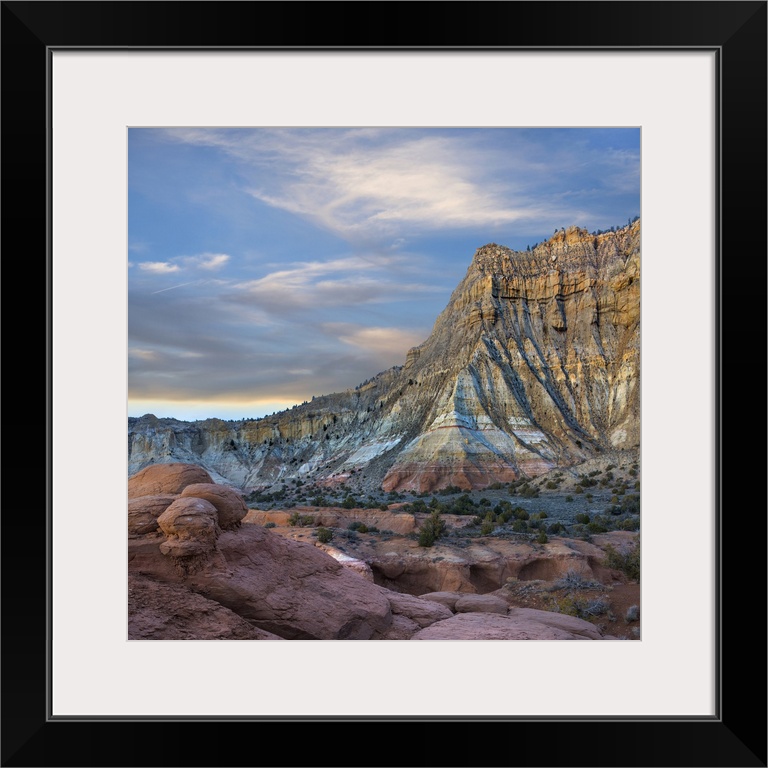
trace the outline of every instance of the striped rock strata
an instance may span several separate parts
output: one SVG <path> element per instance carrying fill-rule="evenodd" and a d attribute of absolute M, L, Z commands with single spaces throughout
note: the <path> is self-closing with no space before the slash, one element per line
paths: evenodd
<path fill-rule="evenodd" d="M 407 353 L 404 365 L 382 372 L 364 384 L 259 420 L 232 422 L 213 420 L 188 423 L 148 416 L 129 420 L 129 474 L 155 462 L 181 461 L 202 465 L 214 480 L 247 489 L 264 488 L 295 478 L 316 483 L 356 483 L 391 490 L 431 491 L 452 485 L 467 489 L 543 473 L 556 466 L 573 466 L 606 451 L 634 450 L 639 446 L 640 266 L 640 221 L 616 231 L 594 236 L 576 227 L 567 228 L 528 252 L 516 252 L 492 243 L 477 250 L 467 273 L 436 322 L 429 339 Z"/>

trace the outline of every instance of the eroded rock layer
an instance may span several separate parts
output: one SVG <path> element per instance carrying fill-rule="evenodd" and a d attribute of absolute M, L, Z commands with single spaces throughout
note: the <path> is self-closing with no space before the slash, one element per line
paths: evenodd
<path fill-rule="evenodd" d="M 605 451 L 636 449 L 639 444 L 640 221 L 616 231 L 594 236 L 577 227 L 567 228 L 528 252 L 516 252 L 492 243 L 477 250 L 467 273 L 436 322 L 429 339 L 405 355 L 405 364 L 381 373 L 357 388 L 324 397 L 270 417 L 242 422 L 211 420 L 188 423 L 148 416 L 129 420 L 129 475 L 155 462 L 190 462 L 204 467 L 213 480 L 247 489 L 264 488 L 293 478 L 321 483 L 362 482 L 389 490 L 432 491 L 451 485 L 469 489 L 543 473 L 555 466 L 572 466 Z"/>

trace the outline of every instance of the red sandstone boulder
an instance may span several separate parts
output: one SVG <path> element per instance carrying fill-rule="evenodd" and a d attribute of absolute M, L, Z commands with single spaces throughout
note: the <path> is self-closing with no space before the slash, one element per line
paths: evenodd
<path fill-rule="evenodd" d="M 129 500 L 128 505 L 128 531 L 130 535 L 141 535 L 158 531 L 157 519 L 168 507 L 176 499 L 175 495 L 166 494 L 164 495 L 153 495 L 137 497 Z"/>
<path fill-rule="evenodd" d="M 387 594 L 393 614 L 406 616 L 421 628 L 428 626 L 436 622 L 449 618 L 453 615 L 450 609 L 438 603 L 425 600 L 411 595 L 393 592 L 388 590 Z"/>
<path fill-rule="evenodd" d="M 450 618 L 420 630 L 412 636 L 411 640 L 570 640 L 603 639 L 597 629 L 589 623 L 573 617 L 566 617 L 579 624 L 569 623 L 566 628 L 560 621 L 564 616 L 549 612 L 530 609 L 520 609 L 531 612 L 521 615 L 512 614 L 507 616 L 491 613 L 469 613 L 457 614 Z"/>
<path fill-rule="evenodd" d="M 471 613 L 480 612 L 502 614 L 506 614 L 510 605 L 501 598 L 490 595 L 467 594 L 460 597 L 455 602 L 454 609 L 456 613 Z"/>
<path fill-rule="evenodd" d="M 313 545 L 289 540 L 255 525 L 246 525 L 235 531 L 225 531 L 218 538 L 215 549 L 201 566 L 192 572 L 177 568 L 171 558 L 163 557 L 161 550 L 165 544 L 160 537 L 146 536 L 129 540 L 129 569 L 166 583 L 183 584 L 192 590 L 230 609 L 253 625 L 287 639 L 380 639 L 392 624 L 392 614 L 387 591 L 356 574 Z M 173 503 L 209 503 L 201 499 L 188 497 Z"/>
<path fill-rule="evenodd" d="M 131 499 L 141 496 L 161 494 L 180 494 L 186 486 L 195 483 L 212 483 L 211 477 L 203 468 L 195 464 L 181 463 L 169 463 L 165 464 L 153 464 L 146 467 L 128 479 L 128 498 Z"/>
<path fill-rule="evenodd" d="M 239 527 L 242 519 L 247 515 L 248 509 L 241 495 L 229 487 L 212 483 L 193 483 L 185 487 L 181 492 L 181 497 L 195 497 L 203 499 L 211 503 L 217 509 L 219 526 L 223 530 L 233 530 Z"/>
<path fill-rule="evenodd" d="M 455 612 L 455 608 L 456 602 L 459 598 L 464 596 L 464 593 L 443 591 L 439 592 L 432 592 L 420 595 L 420 598 L 426 600 L 441 604 L 448 608 L 451 612 Z"/>
<path fill-rule="evenodd" d="M 215 507 L 208 501 L 195 497 L 177 498 L 159 517 L 157 523 L 167 538 L 160 546 L 160 552 L 175 558 L 182 558 L 210 554 L 215 548 L 220 529 L 218 525 L 218 514 Z"/>
<path fill-rule="evenodd" d="M 136 640 L 282 640 L 282 638 L 252 626 L 242 618 L 225 607 L 198 594 L 179 584 L 164 584 L 137 574 L 130 574 L 128 581 L 129 596 L 128 639 Z"/>

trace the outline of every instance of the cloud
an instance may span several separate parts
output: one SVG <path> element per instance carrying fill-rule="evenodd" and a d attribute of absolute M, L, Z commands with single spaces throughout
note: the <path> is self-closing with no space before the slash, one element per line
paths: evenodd
<path fill-rule="evenodd" d="M 222 253 L 205 253 L 194 256 L 182 257 L 182 261 L 187 265 L 191 267 L 211 271 L 215 271 L 220 269 L 226 265 L 230 260 L 230 255 Z"/>
<path fill-rule="evenodd" d="M 203 253 L 198 255 L 173 257 L 167 261 L 147 262 L 138 263 L 139 269 L 152 274 L 169 274 L 189 270 L 201 270 L 211 272 L 220 270 L 230 262 L 231 257 L 224 253 Z M 134 265 L 129 261 L 129 266 Z"/>
<path fill-rule="evenodd" d="M 158 355 L 155 350 L 135 348 L 129 348 L 128 353 L 130 357 L 136 358 L 147 361 L 153 361 L 158 359 Z"/>
<path fill-rule="evenodd" d="M 149 272 L 153 274 L 167 274 L 177 272 L 181 269 L 177 264 L 173 264 L 169 262 L 140 262 L 138 265 L 141 270 Z"/>
<path fill-rule="evenodd" d="M 324 323 L 322 327 L 328 333 L 334 335 L 342 342 L 376 356 L 396 360 L 404 357 L 407 350 L 422 343 L 427 334 L 420 334 L 411 330 L 388 327 L 368 327 L 347 323 Z"/>
<path fill-rule="evenodd" d="M 433 284 L 403 281 L 398 274 L 398 257 L 371 259 L 356 256 L 336 259 L 325 262 L 296 262 L 288 268 L 274 271 L 259 279 L 239 283 L 236 287 L 243 295 L 236 300 L 247 302 L 257 301 L 262 306 L 284 312 L 290 308 L 339 307 L 382 302 L 400 299 L 405 295 L 434 292 L 441 289 Z"/>

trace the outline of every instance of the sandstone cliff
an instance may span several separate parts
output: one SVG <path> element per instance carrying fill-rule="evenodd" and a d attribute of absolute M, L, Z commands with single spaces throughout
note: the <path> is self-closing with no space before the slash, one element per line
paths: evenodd
<path fill-rule="evenodd" d="M 640 438 L 640 221 L 596 237 L 577 227 L 566 228 L 528 252 L 515 252 L 495 243 L 480 247 L 426 342 L 406 353 L 404 365 L 381 373 L 353 390 L 315 398 L 312 402 L 263 419 L 240 422 L 211 420 L 188 423 L 148 416 L 129 420 L 129 475 L 152 463 L 181 461 L 202 465 L 214 480 L 247 489 L 262 488 L 292 479 L 316 482 L 350 482 L 392 490 L 431 491 L 451 484 L 467 489 L 543 473 L 555 466 L 572 466 L 603 452 L 637 449 Z"/>

